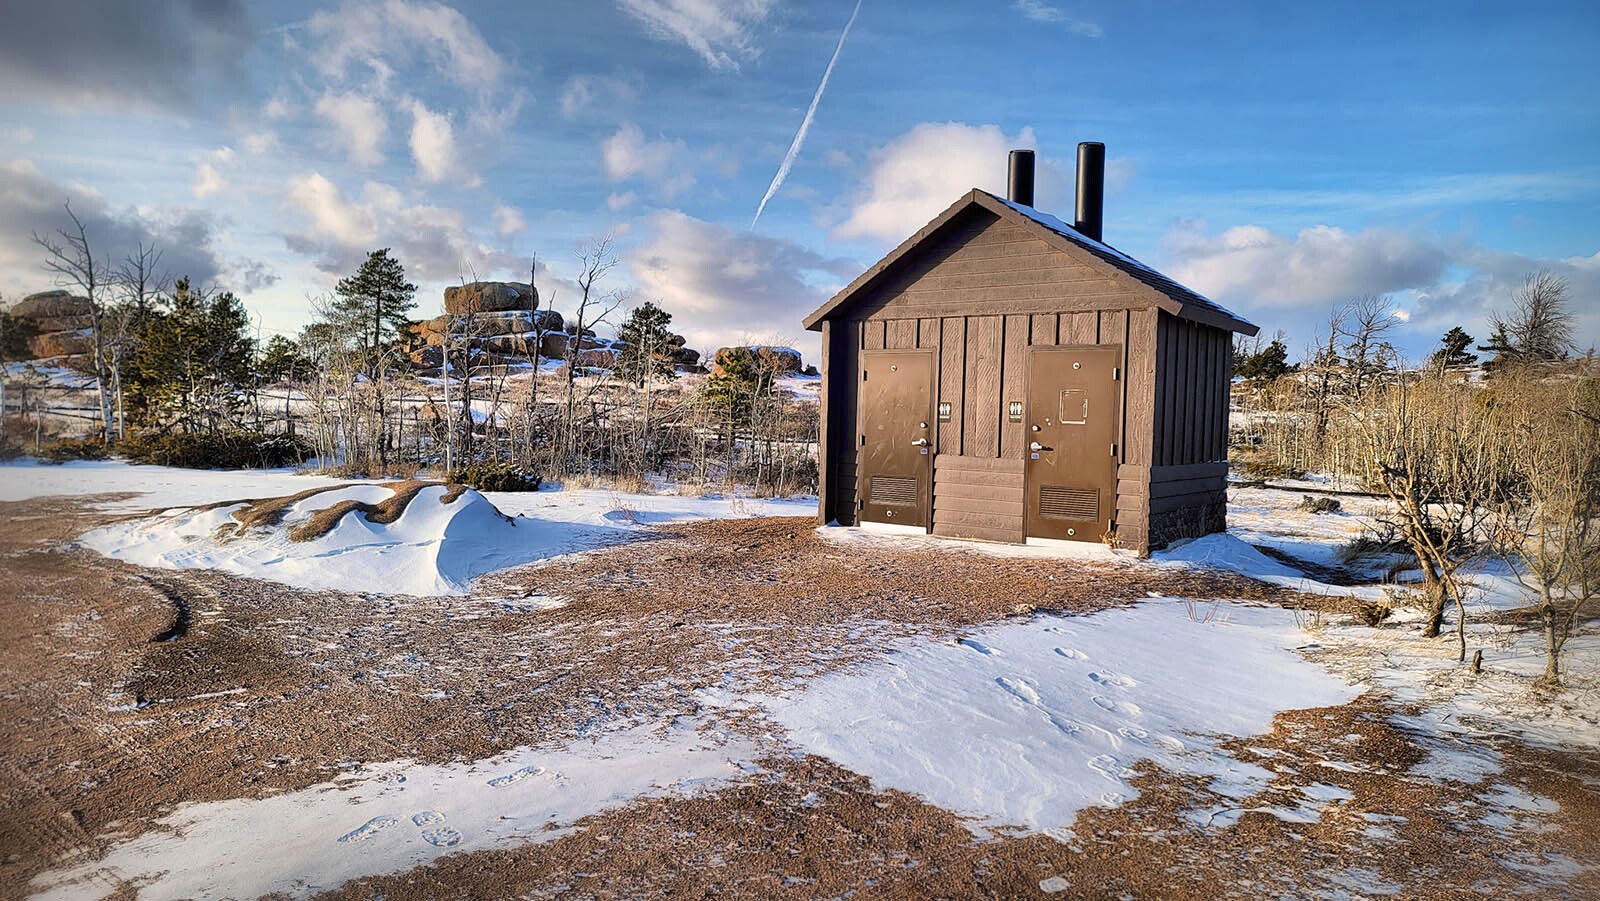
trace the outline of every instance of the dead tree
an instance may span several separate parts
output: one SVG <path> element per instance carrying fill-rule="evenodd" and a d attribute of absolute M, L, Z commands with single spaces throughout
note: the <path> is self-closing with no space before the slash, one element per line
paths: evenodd
<path fill-rule="evenodd" d="M 44 267 L 54 275 L 58 283 L 78 288 L 90 300 L 94 353 L 93 357 L 103 442 L 108 445 L 112 442 L 113 424 L 111 396 L 107 389 L 107 365 L 101 319 L 104 310 L 100 295 L 106 281 L 105 262 L 95 256 L 85 225 L 72 209 L 69 201 L 63 204 L 71 223 L 71 228 L 57 228 L 55 238 L 32 233 L 32 239 L 45 253 Z"/>

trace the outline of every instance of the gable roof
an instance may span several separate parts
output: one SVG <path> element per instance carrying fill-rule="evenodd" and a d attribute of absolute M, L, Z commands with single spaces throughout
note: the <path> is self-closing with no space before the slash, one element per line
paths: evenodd
<path fill-rule="evenodd" d="M 974 207 L 986 210 L 1002 219 L 1032 232 L 1054 248 L 1071 255 L 1134 294 L 1144 296 L 1173 315 L 1223 329 L 1255 336 L 1259 328 L 1213 301 L 1176 282 L 1143 263 L 1099 241 L 1087 237 L 1062 220 L 1027 206 L 1020 205 L 975 188 L 871 267 L 803 321 L 808 330 L 818 330 L 822 321 L 834 317 L 877 279 L 961 214 Z"/>

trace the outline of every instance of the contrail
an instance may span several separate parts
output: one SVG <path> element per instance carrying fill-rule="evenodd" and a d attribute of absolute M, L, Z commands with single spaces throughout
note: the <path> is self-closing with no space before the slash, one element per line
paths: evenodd
<path fill-rule="evenodd" d="M 860 10 L 862 0 L 857 0 L 855 7 L 841 34 L 840 38 L 799 128 L 776 174 L 759 205 L 750 227 L 753 230 L 769 200 L 774 196 L 786 178 L 801 148 L 814 117 L 817 108 L 849 32 Z"/>

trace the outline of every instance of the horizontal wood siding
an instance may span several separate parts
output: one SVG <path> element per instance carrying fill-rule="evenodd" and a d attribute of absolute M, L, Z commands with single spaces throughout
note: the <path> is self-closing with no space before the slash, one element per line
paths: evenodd
<path fill-rule="evenodd" d="M 1021 543 L 1024 539 L 1023 505 L 1024 501 L 1023 465 L 1021 460 L 939 454 L 935 459 L 933 534 L 949 537 Z"/>
<path fill-rule="evenodd" d="M 973 314 L 1054 314 L 1064 310 L 1080 310 L 1092 320 L 1102 307 L 1126 307 L 1135 300 L 1119 284 L 1054 248 L 1018 225 L 1003 222 L 986 210 L 974 209 L 923 246 L 912 259 L 887 276 L 851 314 L 858 318 L 925 318 Z M 1097 343 L 1093 336 L 1075 343 Z M 1074 343 L 1063 338 L 1059 343 Z"/>

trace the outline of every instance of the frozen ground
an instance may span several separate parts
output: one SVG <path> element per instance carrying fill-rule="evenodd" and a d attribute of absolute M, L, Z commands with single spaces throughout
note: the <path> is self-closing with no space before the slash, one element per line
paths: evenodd
<path fill-rule="evenodd" d="M 1318 516 L 1297 508 L 1301 495 L 1267 489 L 1235 490 L 1231 530 L 1138 562 L 1098 546 L 1007 548 L 1011 566 L 1049 569 L 1058 559 L 1072 584 L 1158 575 L 1181 583 L 1221 568 L 1283 587 L 1288 608 L 1164 590 L 1134 603 L 1076 616 L 1022 577 L 991 609 L 1018 614 L 959 628 L 886 619 L 870 581 L 904 585 L 888 561 L 908 551 L 935 581 L 952 559 L 993 561 L 996 548 L 851 530 L 821 530 L 818 542 L 802 519 L 772 521 L 815 558 L 816 585 L 764 561 L 759 530 L 661 533 L 663 525 L 744 517 L 811 516 L 815 502 L 569 491 L 459 498 L 480 513 L 464 542 L 505 556 L 460 553 L 482 565 L 426 592 L 452 521 L 436 496 L 418 495 L 423 518 L 382 529 L 352 520 L 304 548 L 298 576 L 268 560 L 288 545 L 261 540 L 233 559 L 212 539 L 234 509 L 172 510 L 235 498 L 280 496 L 334 482 L 285 473 L 202 473 L 108 464 L 0 467 L 0 499 L 133 491 L 104 512 L 169 511 L 102 527 L 84 545 L 140 565 L 215 568 L 302 585 L 355 569 L 378 573 L 388 587 L 320 583 L 349 592 L 405 590 L 392 600 L 333 597 L 325 629 L 313 608 L 270 609 L 260 621 L 219 593 L 216 616 L 248 633 L 283 632 L 283 661 L 311 667 L 273 690 L 199 683 L 171 702 L 120 697 L 101 730 L 146 729 L 194 716 L 198 746 L 307 680 L 378 700 L 348 722 L 353 736 L 381 731 L 391 705 L 474 705 L 464 723 L 493 720 L 607 664 L 618 667 L 570 697 L 582 712 L 576 731 L 542 730 L 514 748 L 427 762 L 375 750 L 318 764 L 329 772 L 256 797 L 244 791 L 161 808 L 108 829 L 92 858 L 59 860 L 31 875 L 31 890 L 52 897 L 98 897 L 133 884 L 150 897 L 306 895 L 434 866 L 438 893 L 487 893 L 481 879 L 515 862 L 592 855 L 570 866 L 626 878 L 651 875 L 603 850 L 612 834 L 665 818 L 668 828 L 637 839 L 710 873 L 725 865 L 722 847 L 704 861 L 684 849 L 728 824 L 727 855 L 769 861 L 761 835 L 826 835 L 844 821 L 869 848 L 903 840 L 871 812 L 891 808 L 918 825 L 925 864 L 906 858 L 932 891 L 953 873 L 1042 892 L 1096 890 L 1115 872 L 1130 886 L 1219 866 L 1202 894 L 1307 892 L 1332 897 L 1428 891 L 1427 868 L 1399 850 L 1444 835 L 1471 885 L 1542 890 L 1595 883 L 1600 849 L 1565 817 L 1593 817 L 1595 772 L 1562 775 L 1563 762 L 1600 753 L 1600 635 L 1592 626 L 1569 644 L 1565 690 L 1534 691 L 1543 663 L 1539 637 L 1507 615 L 1523 596 L 1501 567 L 1478 566 L 1468 646 L 1486 652 L 1482 675 L 1457 663 L 1453 642 L 1420 640 L 1410 609 L 1377 630 L 1289 599 L 1383 598 L 1380 587 L 1326 585 L 1257 549 L 1263 545 L 1323 565 L 1379 511 L 1376 502 L 1346 500 L 1344 513 Z M 539 592 L 507 593 L 515 579 L 500 573 L 488 598 L 470 580 L 486 569 L 532 561 Z M 840 595 L 860 599 L 861 615 L 823 628 L 803 627 L 804 614 Z M 975 859 L 1055 859 L 1051 869 L 982 878 L 983 867 L 962 862 L 969 846 Z M 842 873 L 881 859 L 820 844 L 799 849 Z M 363 482 L 318 497 L 379 502 L 391 489 Z M 1223 881 L 1269 860 L 1286 883 Z M 754 617 L 734 611 L 751 592 L 787 602 Z M 842 554 L 867 578 L 860 584 L 822 578 Z M 791 663 L 785 641 L 809 642 L 805 666 Z M 254 755 L 311 756 L 310 748 L 272 747 Z M 925 831 L 943 815 L 966 837 Z M 459 724 L 417 740 L 455 741 Z M 383 882 L 395 898 L 430 892 Z M 817 889 L 828 880 L 814 872 L 792 877 Z M 99 782 L 95 766 L 62 778 Z M 68 641 L 93 624 L 50 631 Z M 667 555 L 660 572 L 637 561 Z M 1126 871 L 1129 851 L 1150 863 Z M 490 500 L 518 525 L 489 514 Z"/>

